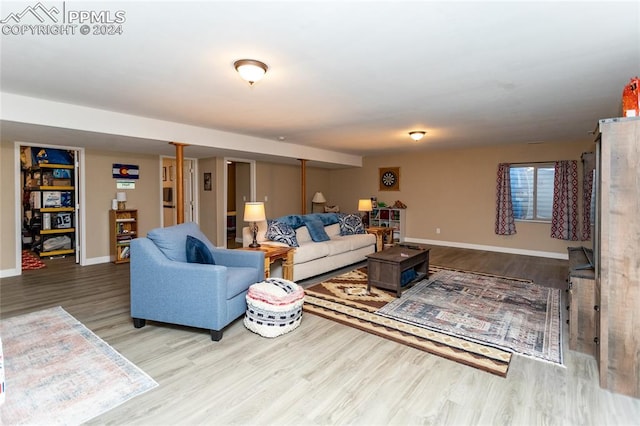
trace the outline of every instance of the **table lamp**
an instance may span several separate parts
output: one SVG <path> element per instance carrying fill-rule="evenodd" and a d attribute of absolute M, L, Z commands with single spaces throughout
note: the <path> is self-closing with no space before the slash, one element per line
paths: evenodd
<path fill-rule="evenodd" d="M 126 203 L 127 199 L 126 194 L 125 192 L 117 192 L 116 197 L 116 198 L 118 205 L 118 210 L 125 210 L 126 208 Z"/>
<path fill-rule="evenodd" d="M 322 192 L 316 192 L 313 197 L 312 200 L 312 213 L 314 209 L 313 208 L 315 204 L 321 204 L 326 203 L 326 199 Z"/>
<path fill-rule="evenodd" d="M 261 246 L 256 241 L 258 228 L 257 223 L 258 221 L 262 221 L 266 219 L 265 211 L 263 202 L 246 202 L 244 212 L 244 222 L 251 222 L 251 229 L 253 237 L 253 242 L 248 246 L 251 248 L 257 248 Z"/>
<path fill-rule="evenodd" d="M 373 210 L 372 206 L 372 202 L 371 199 L 359 199 L 358 206 L 358 211 L 366 213 L 363 216 L 363 222 L 365 222 L 366 215 Z M 368 220 L 366 220 L 366 223 L 368 223 Z"/>

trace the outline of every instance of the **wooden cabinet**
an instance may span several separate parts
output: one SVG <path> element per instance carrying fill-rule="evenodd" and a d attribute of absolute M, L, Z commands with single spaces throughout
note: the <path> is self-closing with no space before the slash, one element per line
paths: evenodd
<path fill-rule="evenodd" d="M 591 254 L 588 249 L 581 247 L 569 247 L 568 301 L 569 317 L 568 321 L 569 327 L 569 349 L 589 354 L 595 356 L 597 336 L 596 325 L 596 313 L 599 308 L 596 304 L 595 271 L 592 267 L 587 254 Z"/>
<path fill-rule="evenodd" d="M 114 263 L 126 263 L 130 261 L 130 243 L 132 239 L 137 237 L 138 227 L 138 219 L 137 210 L 110 210 L 110 240 L 111 256 Z"/>
<path fill-rule="evenodd" d="M 386 208 L 375 208 L 370 212 L 369 221 L 369 227 L 384 227 L 393 228 L 393 242 L 404 242 L 405 237 L 406 217 L 406 209 Z"/>
<path fill-rule="evenodd" d="M 32 249 L 42 257 L 64 255 L 75 253 L 76 239 L 76 208 L 75 165 L 45 163 L 31 167 L 26 171 L 24 192 L 25 196 L 25 222 L 28 221 L 32 239 Z"/>
<path fill-rule="evenodd" d="M 600 120 L 599 125 L 600 135 L 596 142 L 596 197 L 595 270 L 596 274 L 595 289 L 596 312 L 595 325 L 598 342 L 596 353 L 599 369 L 601 387 L 620 393 L 640 398 L 640 339 L 638 335 L 640 328 L 640 135 L 640 117 Z"/>

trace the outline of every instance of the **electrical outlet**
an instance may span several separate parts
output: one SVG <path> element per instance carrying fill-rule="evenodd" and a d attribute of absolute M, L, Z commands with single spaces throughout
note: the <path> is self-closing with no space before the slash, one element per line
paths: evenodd
<path fill-rule="evenodd" d="M 264 201 L 267 202 L 268 202 L 268 196 L 265 195 L 264 197 Z"/>
<path fill-rule="evenodd" d="M 243 201 L 246 202 L 247 198 L 246 196 L 243 196 Z"/>
<path fill-rule="evenodd" d="M 440 228 L 436 228 L 436 234 L 440 234 L 441 233 L 441 229 Z"/>

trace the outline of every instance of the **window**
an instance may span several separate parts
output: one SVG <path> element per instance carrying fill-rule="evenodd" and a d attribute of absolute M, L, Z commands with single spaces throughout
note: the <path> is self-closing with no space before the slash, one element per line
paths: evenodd
<path fill-rule="evenodd" d="M 513 210 L 515 220 L 543 221 L 550 222 L 552 217 L 555 167 L 554 163 L 545 163 L 547 164 L 516 165 L 510 166 L 510 175 Z"/>

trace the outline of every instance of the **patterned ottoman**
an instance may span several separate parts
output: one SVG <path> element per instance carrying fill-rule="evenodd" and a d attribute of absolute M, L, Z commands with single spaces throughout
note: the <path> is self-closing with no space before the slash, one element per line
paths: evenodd
<path fill-rule="evenodd" d="M 251 285 L 246 296 L 247 304 L 247 309 L 244 321 L 246 328 L 264 337 L 276 337 L 291 331 L 299 326 L 302 318 L 302 307 L 304 300 L 304 289 L 293 282 L 279 278 L 269 278 L 262 282 Z"/>

